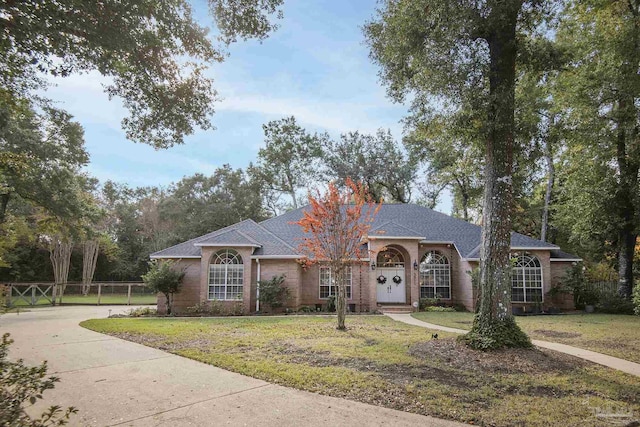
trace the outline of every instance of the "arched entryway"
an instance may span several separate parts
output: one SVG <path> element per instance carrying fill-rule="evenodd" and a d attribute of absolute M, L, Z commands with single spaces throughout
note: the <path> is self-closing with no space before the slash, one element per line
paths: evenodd
<path fill-rule="evenodd" d="M 377 303 L 406 303 L 407 293 L 406 289 L 407 279 L 405 272 L 405 257 L 399 249 L 393 246 L 389 246 L 383 251 L 379 252 L 376 259 L 376 281 Z"/>

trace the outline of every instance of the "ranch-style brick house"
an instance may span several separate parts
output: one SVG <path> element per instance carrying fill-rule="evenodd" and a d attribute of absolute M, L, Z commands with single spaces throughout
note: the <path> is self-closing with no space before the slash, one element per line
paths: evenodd
<path fill-rule="evenodd" d="M 445 303 L 464 305 L 468 310 L 473 310 L 476 297 L 469 272 L 479 265 L 481 227 L 415 204 L 383 204 L 369 231 L 369 258 L 359 260 L 350 267 L 347 292 L 349 310 L 355 312 L 374 312 L 389 305 L 415 307 L 420 298 L 436 298 Z M 174 298 L 174 312 L 184 312 L 190 307 L 216 300 L 218 305 L 241 308 L 244 313 L 260 311 L 258 282 L 268 280 L 277 275 L 286 275 L 285 283 L 290 292 L 288 307 L 297 310 L 305 306 L 315 310 L 325 305 L 336 289 L 331 286 L 331 270 L 321 263 L 303 267 L 298 247 L 303 235 L 301 228 L 293 222 L 301 220 L 304 207 L 258 223 L 249 219 L 151 254 L 151 259 L 174 260 L 185 272 L 182 290 Z M 512 298 L 515 306 L 556 306 L 564 304 L 563 308 L 572 308 L 572 302 L 565 299 L 564 303 L 552 302 L 547 294 L 563 277 L 567 268 L 582 259 L 562 251 L 557 246 L 516 233 L 511 234 L 511 249 L 516 260 L 512 280 Z M 164 310 L 164 298 L 159 295 L 158 308 Z"/>

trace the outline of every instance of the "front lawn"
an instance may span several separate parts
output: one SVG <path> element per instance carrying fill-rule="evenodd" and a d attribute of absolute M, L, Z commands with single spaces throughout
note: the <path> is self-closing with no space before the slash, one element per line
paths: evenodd
<path fill-rule="evenodd" d="M 297 316 L 291 317 L 216 318 L 184 318 L 102 319 L 83 322 L 84 327 L 130 340 L 264 380 L 301 389 L 406 411 L 479 424 L 503 426 L 520 425 L 542 426 L 555 425 L 606 425 L 606 420 L 595 417 L 596 408 L 609 408 L 640 412 L 640 383 L 637 378 L 551 351 L 515 350 L 487 353 L 470 350 L 457 342 L 451 334 L 439 333 L 439 339 L 431 339 L 433 331 L 396 322 L 381 316 L 355 316 L 347 318 L 348 332 L 336 331 L 334 317 Z"/>
<path fill-rule="evenodd" d="M 572 314 L 566 315 L 516 316 L 517 323 L 531 338 L 540 340 L 557 342 L 606 354 L 631 361 L 640 363 L 640 316 L 600 314 Z M 413 314 L 415 318 L 434 324 L 468 330 L 472 326 L 473 313 L 455 312 L 421 312 Z"/>

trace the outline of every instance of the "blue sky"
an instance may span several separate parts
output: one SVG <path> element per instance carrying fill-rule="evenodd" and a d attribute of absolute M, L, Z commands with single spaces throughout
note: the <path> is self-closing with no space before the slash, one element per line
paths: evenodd
<path fill-rule="evenodd" d="M 402 133 L 400 121 L 407 111 L 406 106 L 394 104 L 385 96 L 385 89 L 379 82 L 376 66 L 370 62 L 360 27 L 375 14 L 375 0 L 340 1 L 304 0 L 287 0 L 279 30 L 262 43 L 254 41 L 239 42 L 230 47 L 230 55 L 224 63 L 213 65 L 210 71 L 222 100 L 215 105 L 216 112 L 212 119 L 216 130 L 200 131 L 186 138 L 184 145 L 158 151 L 149 146 L 128 141 L 119 125 L 125 113 L 118 100 L 109 101 L 101 86 L 106 80 L 96 73 L 56 80 L 57 85 L 49 90 L 50 97 L 61 102 L 60 106 L 68 110 L 85 128 L 86 145 L 92 159 L 88 171 L 102 181 L 109 179 L 134 186 L 153 185 L 166 185 L 198 172 L 209 174 L 226 162 L 235 168 L 245 167 L 256 158 L 258 149 L 263 145 L 262 123 L 293 114 L 307 130 L 328 131 L 334 137 L 348 131 L 374 132 L 378 128 L 390 129 L 399 141 Z M 196 4 L 198 17 L 207 22 L 206 5 Z"/>

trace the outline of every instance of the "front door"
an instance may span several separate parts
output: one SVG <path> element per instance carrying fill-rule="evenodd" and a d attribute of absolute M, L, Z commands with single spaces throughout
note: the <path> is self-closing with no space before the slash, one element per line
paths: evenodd
<path fill-rule="evenodd" d="M 377 301 L 380 303 L 406 303 L 405 273 L 404 268 L 394 268 L 379 268 L 377 271 L 376 281 L 377 285 Z"/>

